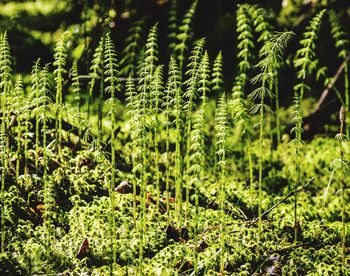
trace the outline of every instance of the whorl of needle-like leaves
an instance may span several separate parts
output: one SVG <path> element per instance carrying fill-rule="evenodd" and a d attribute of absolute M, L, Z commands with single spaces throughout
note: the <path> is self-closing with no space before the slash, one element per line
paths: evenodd
<path fill-rule="evenodd" d="M 293 108 L 292 117 L 291 123 L 295 126 L 291 129 L 291 133 L 294 133 L 295 135 L 295 139 L 292 140 L 293 143 L 298 145 L 302 143 L 301 137 L 303 132 L 302 123 L 302 116 L 301 103 L 301 99 L 299 93 L 294 92 Z"/>
<path fill-rule="evenodd" d="M 199 68 L 203 54 L 203 51 L 205 43 L 205 37 L 196 42 L 189 58 L 189 62 L 187 66 L 187 70 L 185 74 L 187 76 L 187 80 L 183 83 L 187 86 L 184 96 L 186 99 L 185 105 L 185 109 L 190 112 L 195 108 L 195 104 L 194 100 L 198 97 L 197 96 L 199 81 Z"/>
<path fill-rule="evenodd" d="M 239 72 L 245 74 L 251 67 L 251 60 L 253 59 L 254 39 L 254 28 L 252 20 L 246 11 L 250 8 L 248 4 L 239 5 L 236 13 L 237 35 L 238 44 L 237 46 L 238 52 L 237 57 L 239 60 L 238 66 Z"/>
<path fill-rule="evenodd" d="M 157 39 L 158 35 L 158 23 L 156 23 L 150 30 L 148 36 L 146 44 L 145 57 L 145 64 L 150 75 L 150 79 L 153 75 L 158 59 L 158 43 Z"/>
<path fill-rule="evenodd" d="M 272 26 L 269 22 L 269 16 L 267 12 L 264 8 L 260 7 L 257 5 L 252 5 L 248 7 L 248 12 L 251 17 L 253 24 L 255 28 L 255 32 L 260 35 L 259 36 L 257 40 L 259 42 L 263 42 L 267 41 L 271 38 L 272 32 Z"/>
<path fill-rule="evenodd" d="M 158 47 L 157 40 L 158 24 L 155 24 L 150 30 L 148 36 L 146 44 L 145 56 L 142 65 L 139 70 L 138 75 L 139 79 L 138 83 L 138 87 L 137 89 L 139 94 L 140 106 L 142 114 L 145 115 L 150 112 L 151 96 L 151 84 L 158 59 L 157 54 L 158 56 Z"/>
<path fill-rule="evenodd" d="M 71 71 L 72 83 L 72 92 L 74 93 L 75 97 L 74 97 L 78 104 L 79 110 L 80 113 L 80 106 L 81 98 L 80 100 L 81 95 L 81 91 L 79 79 L 78 65 L 76 60 L 75 60 L 72 65 Z"/>
<path fill-rule="evenodd" d="M 104 35 L 102 35 L 99 42 L 98 46 L 95 49 L 91 63 L 90 70 L 90 76 L 92 77 L 89 83 L 89 95 L 91 96 L 97 79 L 102 78 L 103 66 L 104 60 L 103 53 Z"/>
<path fill-rule="evenodd" d="M 178 103 L 176 102 L 175 98 L 175 95 L 179 93 L 178 90 L 181 90 L 181 75 L 175 59 L 172 55 L 170 59 L 168 67 L 168 77 L 166 85 L 165 94 L 164 99 L 162 105 L 163 111 L 163 115 L 166 117 L 165 126 L 170 127 L 171 124 L 172 126 L 172 121 L 170 119 L 172 116 L 174 108 L 174 105 Z M 178 105 L 178 106 L 181 105 L 181 101 Z"/>
<path fill-rule="evenodd" d="M 198 91 L 201 96 L 202 102 L 205 104 L 207 101 L 207 94 L 210 90 L 210 66 L 209 57 L 207 51 L 203 54 L 199 68 L 199 87 Z"/>
<path fill-rule="evenodd" d="M 173 109 L 171 114 L 175 117 L 174 122 L 175 125 L 181 125 L 182 121 L 182 110 L 183 102 L 181 73 L 175 59 L 171 56 L 169 66 L 169 74 L 167 88 L 167 94 L 173 96 L 171 100 L 170 99 L 170 104 Z"/>
<path fill-rule="evenodd" d="M 17 111 L 22 105 L 23 103 L 24 97 L 23 80 L 21 74 L 17 75 L 14 88 L 13 93 L 11 96 L 11 97 L 13 100 L 12 108 Z"/>
<path fill-rule="evenodd" d="M 225 159 L 226 151 L 226 141 L 229 133 L 228 126 L 228 109 L 226 97 L 225 93 L 223 93 L 221 97 L 219 99 L 215 120 L 215 132 L 217 149 L 216 153 L 218 157 L 218 164 L 217 164 L 220 169 L 220 170 L 224 170 L 226 166 L 226 157 Z"/>
<path fill-rule="evenodd" d="M 161 112 L 161 108 L 163 100 L 164 91 L 163 90 L 163 67 L 164 66 L 160 65 L 156 67 L 156 68 L 153 75 L 153 79 L 151 81 L 151 94 L 150 92 L 151 99 L 151 103 L 152 109 L 154 114 L 158 114 Z"/>
<path fill-rule="evenodd" d="M 184 16 L 184 17 L 180 26 L 179 27 L 178 33 L 176 37 L 177 39 L 177 43 L 174 49 L 178 60 L 179 62 L 179 67 L 181 71 L 182 69 L 185 58 L 184 54 L 188 47 L 187 43 L 190 37 L 191 27 L 194 15 L 197 7 L 198 1 L 199 0 L 194 0 L 191 6 Z"/>
<path fill-rule="evenodd" d="M 12 71 L 12 59 L 10 51 L 10 47 L 8 41 L 7 32 L 5 32 L 0 35 L 0 93 L 5 92 L 9 89 Z"/>
<path fill-rule="evenodd" d="M 200 178 L 204 176 L 203 175 L 205 168 L 205 157 L 206 159 L 205 150 L 205 137 L 204 133 L 205 119 L 205 115 L 203 105 L 201 105 L 194 115 L 194 122 L 193 129 L 191 132 L 191 136 L 190 138 L 191 142 L 189 151 L 190 155 L 190 164 L 191 164 L 189 168 L 188 173 L 191 177 L 189 183 L 191 185 L 195 185 L 200 182 Z"/>
<path fill-rule="evenodd" d="M 107 85 L 105 88 L 105 92 L 111 95 L 111 98 L 113 98 L 117 95 L 114 93 L 119 92 L 120 88 L 119 79 L 119 68 L 115 46 L 111 38 L 110 33 L 107 33 L 106 35 L 105 42 L 104 61 L 104 65 L 105 83 L 106 81 Z"/>
<path fill-rule="evenodd" d="M 74 61 L 72 65 L 71 71 L 72 81 L 72 89 L 74 94 L 80 94 L 80 87 L 78 69 L 77 61 Z"/>
<path fill-rule="evenodd" d="M 241 133 L 243 135 L 245 134 L 249 126 L 249 116 L 246 102 L 244 92 L 245 76 L 243 76 L 244 74 L 242 75 L 238 75 L 235 79 L 235 81 L 232 90 L 232 98 L 229 103 L 230 109 L 231 115 L 232 113 L 233 122 L 235 126 Z"/>
<path fill-rule="evenodd" d="M 34 64 L 31 73 L 31 78 L 32 76 L 31 83 L 31 98 L 35 99 L 35 98 L 39 96 L 39 91 L 40 75 L 41 67 L 40 63 L 40 59 L 38 59 Z"/>
<path fill-rule="evenodd" d="M 55 80 L 57 88 L 56 101 L 59 104 L 63 103 L 62 102 L 62 89 L 64 81 L 63 73 L 64 75 L 66 72 L 66 68 L 65 70 L 66 65 L 67 55 L 67 40 L 68 32 L 64 32 L 57 41 L 54 52 L 54 61 L 53 65 L 57 68 L 54 71 Z"/>
<path fill-rule="evenodd" d="M 137 110 L 137 105 L 135 105 L 135 99 L 137 99 L 137 95 L 134 82 L 132 76 L 130 75 L 127 80 L 126 85 L 126 94 L 125 92 L 126 98 L 126 106 L 128 110 L 128 114 L 129 112 L 131 116 L 135 110 L 136 112 Z"/>
<path fill-rule="evenodd" d="M 141 43 L 142 39 L 142 33 L 144 24 L 144 20 L 137 20 L 133 25 L 129 31 L 129 35 L 127 37 L 125 41 L 125 47 L 123 51 L 122 52 L 122 58 L 120 61 L 120 74 L 123 76 L 127 76 L 132 75 L 133 77 L 136 71 L 137 61 L 137 55 L 140 48 Z"/>
<path fill-rule="evenodd" d="M 306 32 L 304 32 L 304 39 L 300 40 L 300 44 L 301 48 L 297 52 L 294 61 L 294 67 L 298 70 L 297 75 L 298 79 L 305 80 L 307 76 L 309 76 L 317 69 L 318 61 L 315 50 L 316 50 L 316 43 L 321 26 L 323 16 L 326 10 L 322 10 L 311 20 L 310 25 L 306 28 Z"/>
<path fill-rule="evenodd" d="M 139 173 L 143 170 L 142 157 L 142 137 L 144 133 L 143 128 L 141 124 L 140 111 L 140 101 L 136 91 L 133 80 L 130 76 L 127 81 L 126 88 L 127 104 L 128 112 L 130 116 L 131 129 L 132 149 L 133 147 L 132 155 L 132 159 L 134 164 L 133 171 L 135 173 Z"/>
<path fill-rule="evenodd" d="M 169 47 L 171 53 L 176 45 L 176 32 L 178 27 L 177 22 L 177 0 L 171 0 L 169 5 L 169 9 L 168 28 L 168 37 Z"/>
<path fill-rule="evenodd" d="M 350 51 L 349 48 L 350 43 L 348 34 L 344 31 L 341 24 L 337 14 L 336 14 L 334 10 L 330 10 L 332 11 L 329 11 L 329 19 L 331 27 L 331 34 L 335 42 L 335 45 L 338 51 L 338 56 L 343 59 L 344 59 L 348 56 Z"/>
<path fill-rule="evenodd" d="M 283 51 L 286 47 L 288 42 L 293 34 L 293 32 L 287 31 L 283 32 L 277 32 L 271 36 L 270 41 L 264 42 L 268 45 L 264 49 L 260 54 L 261 59 L 255 67 L 259 68 L 260 73 L 255 76 L 252 80 L 252 83 L 261 83 L 261 87 L 260 87 L 253 91 L 250 95 L 253 99 L 257 98 L 261 99 L 267 96 L 271 97 L 273 96 L 272 92 L 268 88 L 275 80 L 274 76 L 274 72 L 282 60 Z M 252 109 L 252 113 L 256 113 L 260 108 L 270 109 L 266 105 L 262 106 L 257 105 Z"/>
<path fill-rule="evenodd" d="M 218 92 L 222 91 L 223 87 L 223 63 L 222 52 L 220 51 L 217 56 L 215 60 L 214 60 L 212 76 L 211 83 L 213 92 L 214 91 L 218 91 Z"/>
<path fill-rule="evenodd" d="M 38 101 L 40 105 L 40 120 L 47 120 L 46 112 L 50 110 L 49 104 L 53 102 L 52 101 L 50 95 L 51 88 L 50 83 L 49 73 L 48 69 L 48 65 L 47 65 L 42 68 L 40 73 L 39 88 L 39 95 Z"/>

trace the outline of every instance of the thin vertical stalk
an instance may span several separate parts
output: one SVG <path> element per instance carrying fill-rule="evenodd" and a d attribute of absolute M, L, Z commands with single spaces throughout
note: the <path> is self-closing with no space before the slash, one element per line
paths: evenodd
<path fill-rule="evenodd" d="M 349 87 L 349 70 L 348 63 L 349 62 L 345 61 L 344 72 L 344 76 L 345 100 L 346 110 L 347 114 L 350 114 L 350 107 L 349 92 L 350 94 Z M 350 126 L 348 123 L 346 126 L 346 136 L 349 137 L 350 131 Z"/>
<path fill-rule="evenodd" d="M 343 147 L 344 133 L 343 135 L 345 125 L 346 117 L 346 112 L 343 106 L 342 106 L 340 110 L 339 118 L 340 124 L 340 130 L 339 134 L 340 134 L 339 144 L 340 152 L 341 168 L 341 177 L 342 199 L 342 267 L 341 269 L 343 273 L 345 271 L 346 247 L 346 224 L 345 220 L 346 210 L 346 190 L 344 176 L 344 171 L 345 167 L 343 163 L 344 161 L 344 151 Z"/>
<path fill-rule="evenodd" d="M 261 217 L 262 212 L 261 208 L 262 198 L 262 168 L 263 148 L 263 122 L 264 112 L 263 108 L 264 102 L 264 97 L 261 97 L 260 102 L 259 124 L 260 128 L 259 129 L 259 153 L 258 168 L 259 172 L 258 181 L 258 242 L 259 244 L 261 240 L 262 224 L 262 215 Z M 264 89 L 264 82 L 262 86 Z"/>

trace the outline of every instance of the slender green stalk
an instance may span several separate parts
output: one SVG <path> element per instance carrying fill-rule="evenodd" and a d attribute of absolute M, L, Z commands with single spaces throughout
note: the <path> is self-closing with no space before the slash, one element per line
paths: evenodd
<path fill-rule="evenodd" d="M 186 74 L 189 78 L 184 82 L 187 87 L 186 91 L 184 94 L 185 102 L 184 107 L 186 115 L 186 133 L 185 137 L 186 141 L 186 150 L 184 159 L 186 166 L 186 171 L 188 171 L 190 166 L 190 158 L 189 154 L 191 141 L 190 136 L 191 131 L 192 127 L 192 112 L 196 107 L 195 101 L 198 96 L 199 74 L 199 68 L 205 41 L 204 39 L 201 39 L 195 43 L 195 45 L 192 54 L 189 59 L 190 61 Z M 186 211 L 185 215 L 187 216 L 189 209 L 189 177 L 187 174 L 186 179 Z"/>
<path fill-rule="evenodd" d="M 348 115 L 350 113 L 349 86 L 349 71 L 347 59 L 350 54 L 349 45 L 350 45 L 349 34 L 345 32 L 343 28 L 338 14 L 336 14 L 334 10 L 330 10 L 328 14 L 329 14 L 329 18 L 331 29 L 331 34 L 334 40 L 335 46 L 338 51 L 338 57 L 345 61 L 344 70 L 344 85 L 345 103 L 345 107 Z M 350 127 L 348 124 L 346 127 L 346 136 L 349 137 Z"/>
<path fill-rule="evenodd" d="M 218 167 L 220 171 L 220 176 L 219 180 L 220 188 L 220 245 L 221 249 L 220 258 L 220 272 L 223 276 L 225 267 L 225 231 L 224 227 L 225 221 L 225 212 L 226 194 L 225 190 L 226 176 L 226 141 L 228 134 L 228 114 L 226 98 L 225 93 L 220 97 L 218 104 L 217 111 L 215 122 L 215 129 L 217 140 L 217 148 L 216 155 L 218 155 Z"/>
<path fill-rule="evenodd" d="M 251 110 L 252 114 L 259 112 L 259 142 L 258 165 L 259 174 L 258 179 L 258 242 L 260 243 L 261 239 L 262 225 L 262 211 L 261 207 L 262 201 L 262 191 L 263 179 L 262 175 L 263 167 L 263 155 L 264 151 L 263 147 L 264 129 L 264 111 L 272 111 L 267 104 L 265 104 L 266 97 L 271 98 L 273 95 L 269 88 L 275 80 L 273 74 L 281 61 L 283 52 L 289 40 L 293 33 L 285 31 L 286 32 L 277 33 L 271 37 L 271 39 L 265 42 L 264 49 L 260 54 L 262 59 L 256 66 L 262 71 L 252 79 L 252 83 L 255 84 L 260 83 L 260 87 L 254 90 L 250 95 L 252 99 L 259 99 L 259 103 L 253 106 Z"/>
<path fill-rule="evenodd" d="M 104 34 L 103 34 L 100 39 L 99 43 L 94 52 L 90 68 L 90 76 L 92 77 L 89 83 L 88 100 L 87 99 L 88 105 L 87 118 L 90 119 L 91 111 L 91 103 L 93 95 L 93 91 L 95 86 L 96 81 L 99 80 L 102 84 L 104 81 L 103 71 L 104 51 Z M 99 95 L 102 93 L 103 95 L 103 87 L 102 85 Z"/>
<path fill-rule="evenodd" d="M 294 242 L 297 242 L 298 237 L 297 235 L 298 225 L 297 216 L 298 196 L 297 189 L 299 184 L 301 181 L 300 158 L 300 148 L 302 144 L 302 135 L 303 129 L 300 127 L 302 120 L 301 101 L 299 93 L 295 89 L 294 98 L 294 103 L 293 118 L 291 122 L 295 125 L 291 131 L 295 133 L 295 139 L 292 141 L 294 145 L 294 158 L 295 172 L 293 185 L 294 193 Z M 301 92 L 303 92 L 303 88 L 301 88 Z"/>
<path fill-rule="evenodd" d="M 137 160 L 138 152 L 134 149 L 137 149 L 137 135 L 139 119 L 139 101 L 137 100 L 137 96 L 134 83 L 130 75 L 127 81 L 126 86 L 127 105 L 125 106 L 128 108 L 128 112 L 131 117 L 130 123 L 132 127 L 131 134 L 132 143 L 133 151 L 132 157 L 133 169 L 133 173 L 136 180 L 137 178 Z M 133 186 L 133 217 L 134 225 L 136 228 L 137 212 L 137 204 L 136 200 L 137 192 L 137 187 L 136 182 Z"/>
<path fill-rule="evenodd" d="M 340 169 L 341 169 L 341 178 L 342 200 L 342 272 L 345 272 L 346 262 L 345 263 L 346 257 L 346 223 L 345 219 L 346 213 L 346 187 L 344 177 L 346 164 L 344 164 L 344 154 L 343 143 L 345 139 L 346 141 L 346 136 L 342 133 L 344 133 L 346 117 L 346 112 L 344 107 L 342 106 L 340 110 L 339 116 L 340 126 L 340 130 L 338 135 L 338 138 L 336 137 L 339 141 L 340 156 L 340 160 L 342 165 Z"/>
<path fill-rule="evenodd" d="M 14 89 L 13 102 L 13 106 L 14 110 L 19 110 L 20 106 L 23 104 L 24 96 L 23 83 L 21 75 L 17 75 L 16 81 Z M 16 178 L 18 178 L 19 174 L 20 166 L 21 156 L 20 152 L 21 150 L 22 120 L 22 112 L 19 112 L 17 116 L 17 139 L 16 160 Z"/>
<path fill-rule="evenodd" d="M 156 68 L 156 63 L 158 59 L 157 54 L 158 52 L 157 47 L 157 42 L 158 24 L 155 24 L 150 30 L 148 36 L 146 46 L 145 57 L 139 72 L 138 98 L 140 111 L 140 122 L 138 137 L 140 149 L 140 158 L 139 164 L 140 170 L 139 175 L 140 175 L 139 179 L 141 187 L 141 212 L 140 216 L 141 223 L 140 227 L 139 260 L 139 270 L 141 275 L 143 275 L 143 270 L 144 246 L 146 242 L 145 235 L 146 237 L 146 191 L 148 176 L 147 170 L 149 153 L 148 152 L 148 140 L 149 134 L 147 130 L 147 118 L 150 114 L 151 103 L 152 97 L 151 99 L 152 82 Z"/>
<path fill-rule="evenodd" d="M 68 33 L 64 32 L 60 37 L 56 45 L 55 49 L 54 58 L 55 60 L 53 64 L 56 68 L 54 72 L 56 85 L 56 102 L 57 106 L 56 115 L 56 141 L 58 156 L 61 156 L 61 152 L 62 130 L 62 114 L 59 109 L 63 103 L 63 95 L 64 75 L 66 72 L 65 65 L 66 67 L 67 51 L 67 37 Z"/>
<path fill-rule="evenodd" d="M 310 89 L 306 84 L 306 78 L 312 74 L 317 67 L 318 62 L 315 51 L 316 46 L 316 42 L 325 10 L 321 10 L 312 20 L 304 33 L 304 39 L 300 40 L 301 49 L 298 50 L 294 61 L 295 68 L 298 69 L 297 78 L 301 81 L 296 85 L 294 87 L 294 105 L 293 122 L 295 126 L 292 130 L 295 134 L 295 138 L 293 141 L 295 144 L 295 170 L 294 193 L 294 241 L 297 242 L 297 226 L 298 222 L 297 217 L 298 213 L 297 212 L 298 201 L 297 188 L 301 181 L 300 154 L 300 148 L 302 141 L 302 132 L 303 130 L 302 125 L 303 123 L 301 105 L 305 92 Z"/>
<path fill-rule="evenodd" d="M 155 182 L 157 194 L 156 199 L 156 209 L 159 213 L 159 205 L 161 193 L 160 190 L 160 177 L 159 162 L 160 158 L 159 151 L 160 131 L 159 124 L 160 126 L 160 121 L 159 117 L 161 110 L 160 108 L 162 103 L 163 89 L 163 84 L 162 79 L 163 75 L 162 70 L 162 66 L 158 66 L 155 70 L 153 79 L 151 82 L 152 114 L 153 125 L 154 149 L 155 174 Z"/>
<path fill-rule="evenodd" d="M 111 138 L 110 142 L 111 144 L 111 165 L 110 169 L 111 173 L 111 178 L 109 186 L 109 194 L 111 210 L 110 211 L 110 230 L 111 252 L 111 271 L 113 271 L 113 266 L 116 262 L 116 255 L 117 251 L 116 246 L 116 224 L 114 212 L 115 212 L 115 199 L 113 193 L 115 189 L 115 171 L 116 167 L 115 156 L 116 151 L 115 146 L 115 113 L 116 103 L 119 101 L 116 97 L 116 93 L 120 91 L 119 80 L 118 62 L 114 44 L 111 38 L 109 33 L 107 33 L 106 37 L 105 46 L 104 59 L 105 77 L 106 75 L 105 82 L 109 84 L 105 89 L 106 93 L 110 94 L 110 98 L 108 102 L 110 106 L 110 112 L 109 112 L 111 123 L 111 128 L 110 132 Z"/>
<path fill-rule="evenodd" d="M 199 226 L 199 199 L 198 201 L 199 193 L 199 185 L 203 184 L 205 173 L 205 163 L 206 159 L 205 152 L 205 143 L 204 132 L 205 118 L 204 107 L 205 106 L 201 105 L 195 114 L 193 130 L 191 131 L 191 135 L 190 137 L 191 143 L 189 151 L 190 157 L 190 166 L 187 172 L 189 179 L 189 185 L 194 188 L 194 195 L 195 205 L 193 217 L 194 221 L 194 234 L 193 232 L 194 240 L 194 269 L 195 275 L 198 275 L 198 254 L 199 246 L 198 242 Z"/>
<path fill-rule="evenodd" d="M 40 137 L 39 130 L 39 116 L 40 116 L 39 112 L 40 104 L 38 100 L 39 96 L 39 91 L 40 71 L 40 59 L 38 59 L 35 63 L 32 70 L 32 99 L 35 103 L 35 111 L 34 109 L 35 117 L 35 164 L 36 174 L 38 174 L 39 158 L 39 135 Z"/>
<path fill-rule="evenodd" d="M 6 174 L 5 176 L 6 148 L 6 135 L 5 131 L 4 120 L 1 124 L 0 133 L 0 143 L 1 163 L 1 227 L 1 253 L 4 254 L 5 252 L 5 178 Z"/>

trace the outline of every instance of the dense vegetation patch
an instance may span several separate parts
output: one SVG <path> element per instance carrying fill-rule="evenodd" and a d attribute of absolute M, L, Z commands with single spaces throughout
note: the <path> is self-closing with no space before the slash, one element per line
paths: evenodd
<path fill-rule="evenodd" d="M 98 39 L 90 44 L 71 26 L 60 33 L 56 40 L 51 61 L 39 57 L 33 63 L 31 73 L 18 73 L 12 51 L 17 45 L 10 45 L 11 31 L 0 33 L 0 88 L 1 236 L 0 275 L 70 274 L 77 275 L 349 275 L 349 166 L 348 119 L 350 112 L 348 67 L 350 46 L 344 23 L 350 14 L 338 13 L 336 4 L 313 3 L 306 26 L 287 24 L 289 15 L 274 21 L 274 10 L 254 4 L 238 3 L 235 12 L 234 48 L 231 52 L 237 62 L 234 78 L 225 73 L 227 52 L 217 49 L 215 55 L 208 51 L 211 37 L 196 38 L 193 32 L 196 15 L 201 12 L 201 1 L 191 1 L 183 14 L 176 0 L 168 1 L 168 22 L 155 22 L 148 18 L 135 18 L 121 50 L 115 43 L 118 29 L 115 25 L 117 13 L 113 5 L 83 4 L 85 33 L 98 25 Z M 38 14 L 55 16 L 75 8 L 73 2 L 58 1 L 55 7 L 43 0 L 36 2 L 12 2 L 0 4 L 11 15 L 27 11 L 34 16 Z M 323 42 L 333 48 L 332 57 L 339 67 L 333 78 L 329 76 L 320 47 Z M 327 87 L 321 95 L 313 92 L 314 87 Z M 121 16 L 134 18 L 130 7 Z M 283 5 L 294 11 L 296 0 Z M 125 6 L 131 6 L 139 1 L 125 1 Z M 322 40 L 327 30 L 329 40 Z"/>

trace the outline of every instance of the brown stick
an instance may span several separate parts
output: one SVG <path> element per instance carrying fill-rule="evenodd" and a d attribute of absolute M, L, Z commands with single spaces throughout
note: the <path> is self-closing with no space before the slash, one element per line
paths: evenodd
<path fill-rule="evenodd" d="M 294 195 L 294 191 L 292 191 L 281 200 L 270 208 L 264 212 L 262 213 L 261 217 L 263 217 L 265 216 L 278 206 L 285 201 L 290 197 L 293 195 Z M 311 178 L 307 183 L 298 189 L 297 190 L 296 192 L 298 193 L 304 189 L 315 180 L 313 179 L 315 178 Z M 257 222 L 258 220 L 258 218 L 255 218 L 251 223 L 251 225 Z"/>
<path fill-rule="evenodd" d="M 264 212 L 263 212 L 261 216 L 263 217 L 265 216 L 284 202 L 290 197 L 293 195 L 294 195 L 294 191 L 292 191 L 288 194 L 281 200 Z M 231 225 L 236 223 L 239 224 L 243 224 L 245 223 L 249 225 L 250 226 L 254 224 L 258 221 L 258 218 L 254 218 L 256 219 L 250 221 L 236 222 L 231 222 L 224 224 L 227 225 Z M 314 178 L 310 178 L 308 182 L 301 187 L 297 189 L 297 193 L 301 192 L 303 190 L 314 181 Z M 206 232 L 215 229 L 220 228 L 221 225 L 214 225 L 216 226 L 209 227 L 204 230 L 202 234 L 202 235 Z"/>
<path fill-rule="evenodd" d="M 322 93 L 316 105 L 315 113 L 317 111 L 318 111 L 325 100 L 329 92 L 333 87 L 343 70 L 344 70 L 346 63 L 348 63 L 350 59 L 350 55 L 349 54 L 339 67 L 332 79 L 329 82 L 327 86 Z"/>

